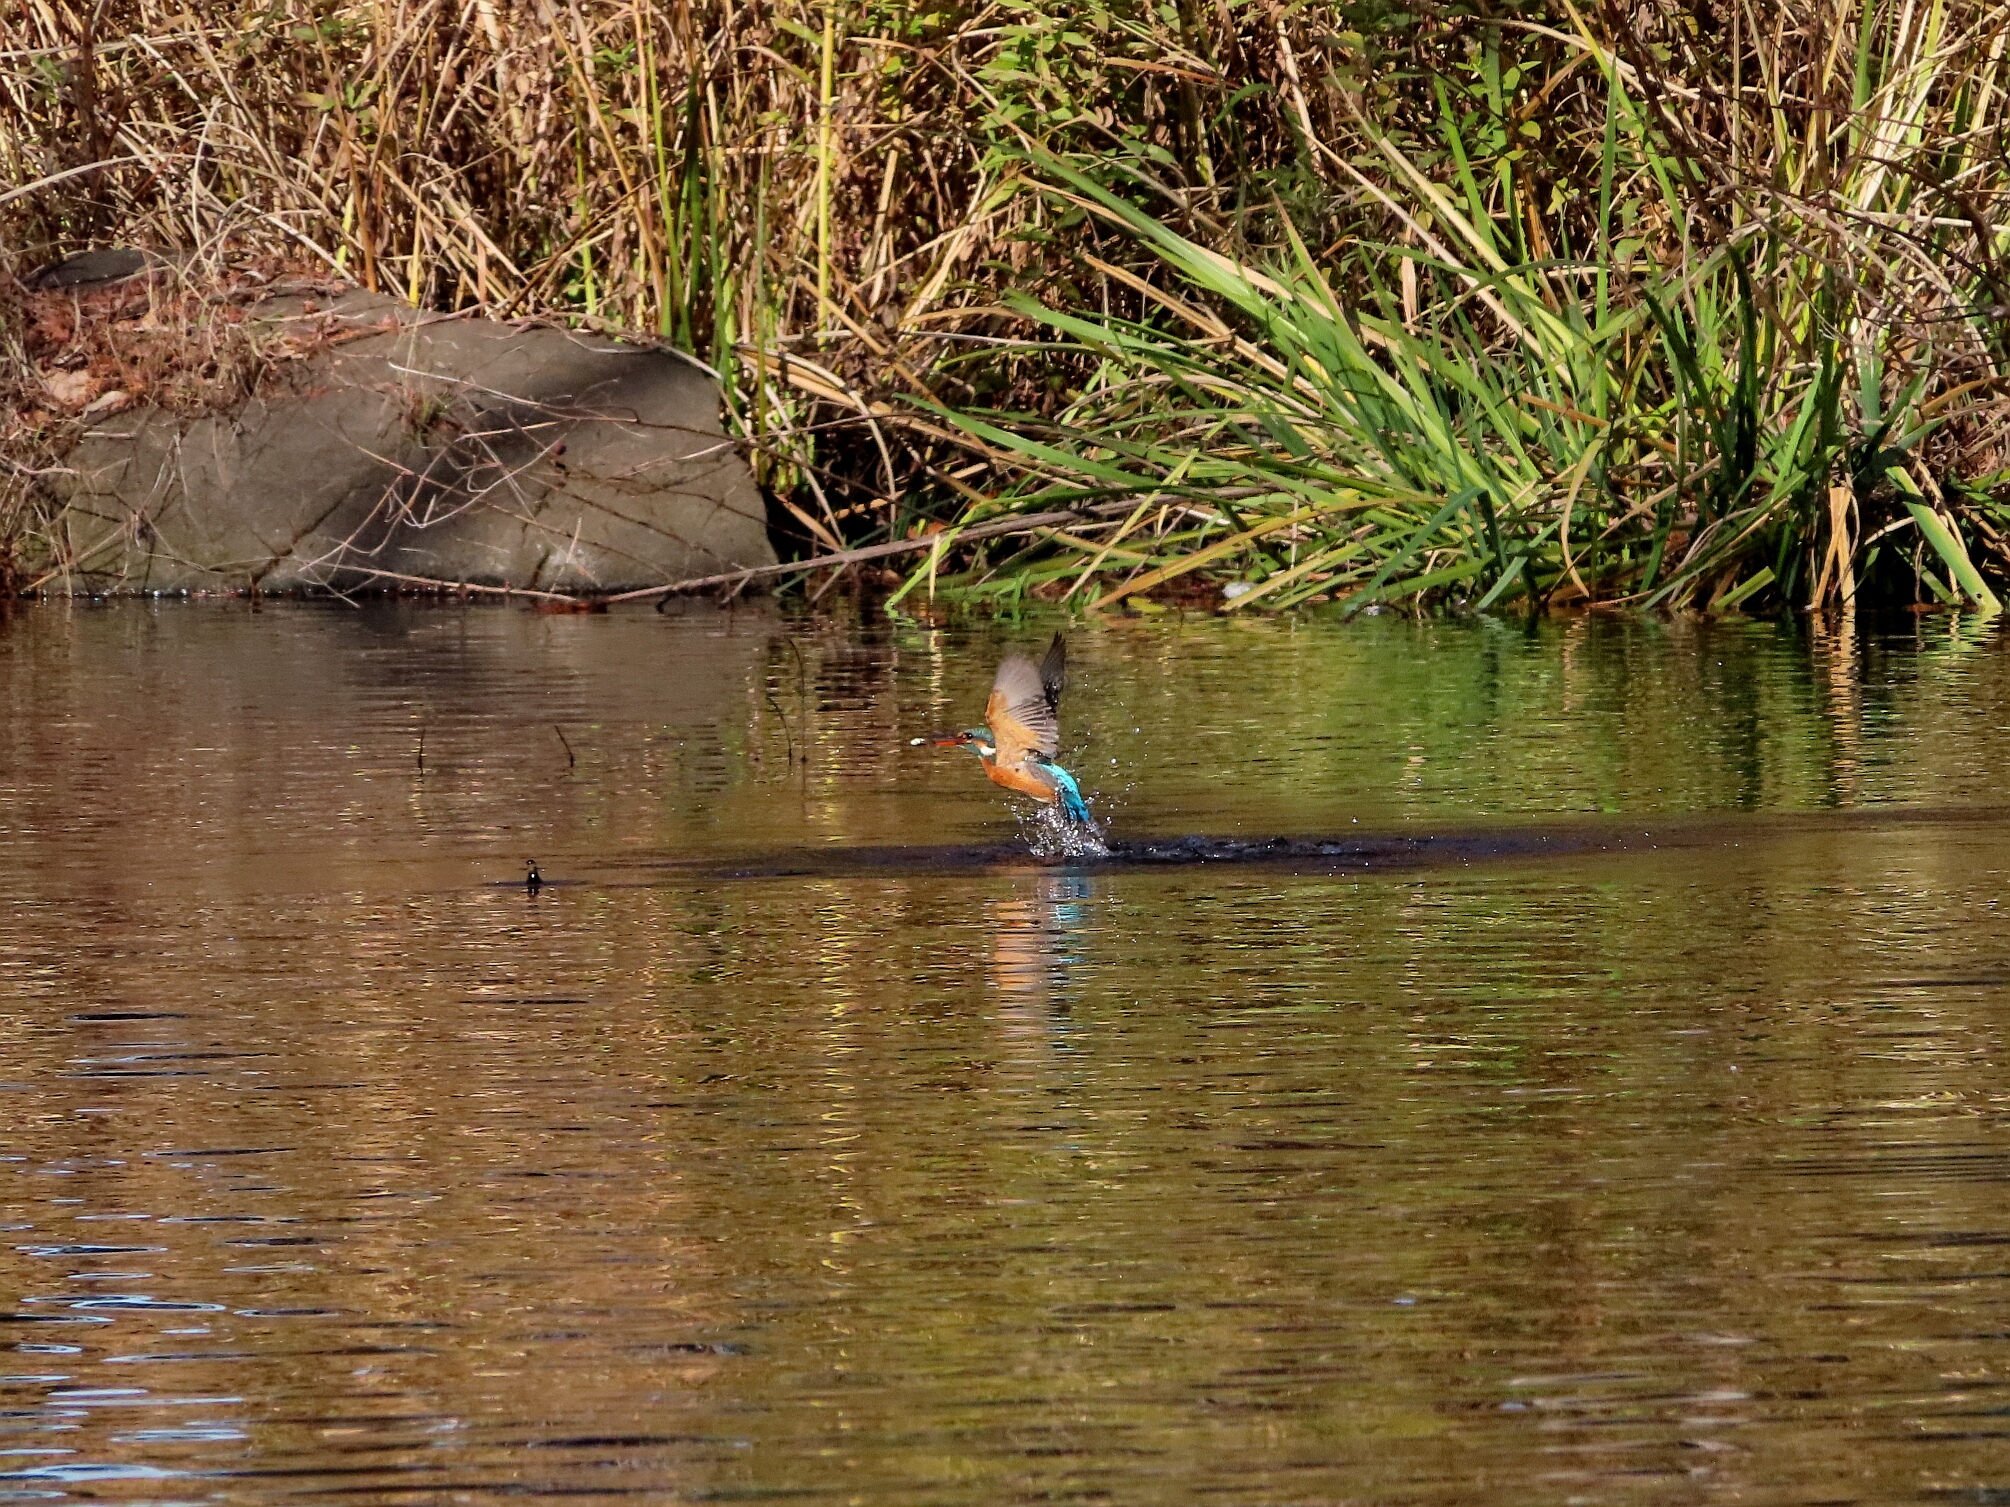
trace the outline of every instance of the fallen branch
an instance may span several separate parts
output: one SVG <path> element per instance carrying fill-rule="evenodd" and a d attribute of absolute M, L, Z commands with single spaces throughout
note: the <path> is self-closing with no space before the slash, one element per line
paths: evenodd
<path fill-rule="evenodd" d="M 375 580 L 395 581 L 401 585 L 422 587 L 449 593 L 471 593 L 569 603 L 589 602 L 594 599 L 574 594 L 523 587 L 488 585 L 400 573 L 351 561 L 338 561 L 330 569 L 354 571 Z M 332 591 L 336 588 L 324 584 L 322 589 Z"/>
<path fill-rule="evenodd" d="M 716 586 L 741 585 L 761 577 L 798 573 L 843 566 L 935 548 L 943 536 L 938 532 L 790 562 L 746 568 L 623 593 L 597 599 L 609 604 L 646 599 Z M 991 521 L 954 531 L 952 541 L 957 544 L 1016 533 L 1032 532 L 1062 524 L 1083 521 L 1098 509 L 1047 512 Z"/>

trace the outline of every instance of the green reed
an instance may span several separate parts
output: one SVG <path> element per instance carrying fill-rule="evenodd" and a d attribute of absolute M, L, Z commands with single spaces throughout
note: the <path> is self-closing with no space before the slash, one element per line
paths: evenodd
<path fill-rule="evenodd" d="M 1769 153 L 1773 194 L 1740 177 L 1739 217 L 1727 227 L 1702 213 L 1722 166 L 1689 152 L 1633 98 L 1620 57 L 1580 31 L 1585 56 L 1604 77 L 1593 215 L 1550 219 L 1501 160 L 1484 165 L 1442 88 L 1429 171 L 1416 147 L 1361 121 L 1370 163 L 1333 162 L 1401 231 L 1401 243 L 1357 241 L 1342 258 L 1321 259 L 1280 215 L 1281 255 L 1228 254 L 1183 235 L 1059 157 L 1031 149 L 1026 161 L 1050 198 L 1080 207 L 1148 253 L 1169 277 L 1150 282 L 1111 267 L 1142 296 L 1139 317 L 1110 318 L 1008 292 L 1002 300 L 1093 371 L 1073 402 L 1055 415 L 944 413 L 1013 464 L 1015 484 L 970 518 L 1124 502 L 1124 511 L 1044 536 L 1044 548 L 929 581 L 955 598 L 1010 601 L 1031 592 L 1099 607 L 1167 587 L 1186 574 L 1230 579 L 1227 611 L 1312 602 L 1595 603 L 1712 611 L 1850 603 L 1873 577 L 1873 594 L 1999 605 L 1987 578 L 2004 579 L 2002 453 L 1949 454 L 1949 434 L 1987 428 L 1998 402 L 1992 282 L 1960 243 L 1971 227 L 1926 213 L 1925 153 L 1942 179 L 1995 171 L 1980 144 L 1996 137 L 1995 92 L 1962 70 L 1995 56 L 1988 30 L 1952 44 L 1937 11 L 1906 31 L 1868 4 L 1861 9 L 1852 110 Z M 1818 193 L 1796 187 L 1816 154 L 1826 175 Z"/>

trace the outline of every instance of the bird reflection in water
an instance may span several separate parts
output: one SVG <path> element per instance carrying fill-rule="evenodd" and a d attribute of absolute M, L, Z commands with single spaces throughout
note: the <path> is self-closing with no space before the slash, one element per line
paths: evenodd
<path fill-rule="evenodd" d="M 1014 898 L 996 900 L 988 906 L 992 940 L 989 959 L 992 993 L 1003 1033 L 1009 1038 L 1047 1037 L 1064 1031 L 1069 1001 L 1069 974 L 1080 961 L 1078 944 L 1092 890 L 1089 878 L 1079 874 L 1045 873 L 1023 880 Z"/>

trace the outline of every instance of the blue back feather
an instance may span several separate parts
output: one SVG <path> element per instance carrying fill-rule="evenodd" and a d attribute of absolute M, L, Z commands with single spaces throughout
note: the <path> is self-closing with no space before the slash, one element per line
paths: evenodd
<path fill-rule="evenodd" d="M 1064 811 L 1071 820 L 1083 823 L 1091 822 L 1090 812 L 1073 775 L 1056 763 L 1043 760 L 1042 767 L 1054 778 Z"/>

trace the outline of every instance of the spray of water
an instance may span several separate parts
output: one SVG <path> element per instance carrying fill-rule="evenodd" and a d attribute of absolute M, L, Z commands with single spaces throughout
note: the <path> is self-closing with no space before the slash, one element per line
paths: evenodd
<path fill-rule="evenodd" d="M 1034 855 L 1043 859 L 1075 860 L 1107 857 L 1109 853 L 1103 830 L 1097 823 L 1071 820 L 1058 802 L 1019 809 L 1019 829 Z"/>

